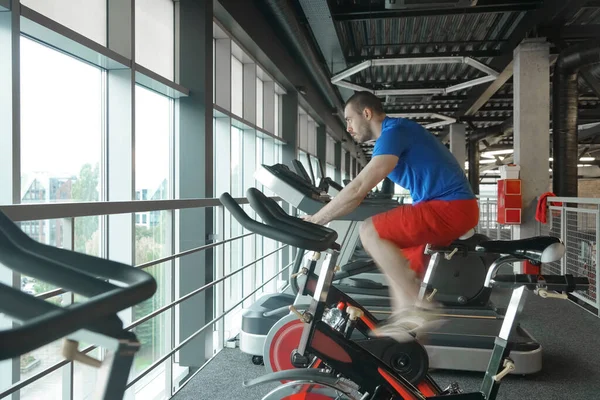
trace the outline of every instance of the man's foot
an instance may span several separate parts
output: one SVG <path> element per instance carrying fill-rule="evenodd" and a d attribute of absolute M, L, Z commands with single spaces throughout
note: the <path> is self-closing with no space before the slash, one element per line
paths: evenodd
<path fill-rule="evenodd" d="M 382 325 L 375 328 L 371 333 L 371 337 L 379 337 L 383 336 L 390 337 L 399 342 L 403 342 L 411 340 L 432 329 L 439 328 L 446 321 L 437 313 L 435 309 L 431 309 L 416 307 L 410 307 L 394 313 Z"/>

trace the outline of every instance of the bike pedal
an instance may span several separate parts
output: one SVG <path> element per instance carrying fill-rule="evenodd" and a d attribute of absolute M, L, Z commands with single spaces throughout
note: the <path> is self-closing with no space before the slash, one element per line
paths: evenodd
<path fill-rule="evenodd" d="M 448 395 L 461 394 L 465 391 L 461 390 L 458 383 L 456 382 L 452 382 L 447 388 L 442 391 L 441 395 Z"/>

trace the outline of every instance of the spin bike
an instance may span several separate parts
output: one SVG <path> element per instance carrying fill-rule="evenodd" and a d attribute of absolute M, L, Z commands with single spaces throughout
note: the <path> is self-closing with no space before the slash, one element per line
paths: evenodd
<path fill-rule="evenodd" d="M 498 268 L 517 259 L 531 261 L 535 263 L 557 261 L 564 255 L 565 247 L 558 238 L 544 236 L 515 241 L 492 241 L 480 243 L 478 251 L 502 254 L 486 276 L 485 287 L 512 287 L 512 296 L 485 373 L 480 391 L 466 394 L 454 383 L 444 390 L 428 375 L 427 352 L 412 335 L 406 332 L 406 340 L 399 342 L 383 337 L 369 337 L 377 322 L 370 313 L 332 285 L 334 270 L 340 250 L 336 232 L 324 226 L 316 225 L 288 215 L 277 203 L 254 188 L 250 188 L 247 193 L 251 206 L 260 214 L 271 215 L 266 225 L 251 219 L 227 192 L 220 197 L 221 202 L 246 229 L 277 241 L 315 253 L 305 269 L 307 276 L 303 289 L 312 294 L 310 307 L 302 313 L 291 306 L 291 310 L 304 325 L 300 341 L 290 352 L 290 358 L 296 368 L 277 372 L 244 382 L 247 387 L 280 380 L 283 384 L 270 392 L 262 399 L 310 399 L 345 398 L 354 400 L 381 399 L 433 399 L 448 396 L 454 399 L 495 399 L 502 378 L 515 368 L 510 356 L 511 340 L 514 325 L 523 307 L 528 289 L 544 298 L 567 298 L 567 292 L 588 289 L 589 279 L 570 275 L 529 275 L 523 274 L 497 275 Z M 403 353 L 373 351 L 379 347 L 391 346 L 395 344 L 405 349 Z M 325 256 L 318 277 L 313 271 L 322 252 Z M 367 338 L 359 341 L 350 339 L 354 330 L 360 331 Z M 394 354 L 393 360 L 385 357 L 390 354 Z"/>
<path fill-rule="evenodd" d="M 157 288 L 155 279 L 146 272 L 124 264 L 46 245 L 33 240 L 17 226 L 4 214 L 0 211 L 0 263 L 18 274 L 24 274 L 86 297 L 86 301 L 64 307 L 58 306 L 23 292 L 16 288 L 0 283 L 0 312 L 19 324 L 13 328 L 0 331 L 0 361 L 15 358 L 65 337 L 62 353 L 68 361 L 77 361 L 100 370 L 99 376 L 104 380 L 96 385 L 95 399 L 118 400 L 124 397 L 134 356 L 140 348 L 140 344 L 134 333 L 125 328 L 117 313 L 152 297 Z M 78 348 L 80 341 L 98 346 L 106 351 L 102 360 L 95 359 Z M 6 395 L 20 391 L 17 383 L 2 393 Z"/>

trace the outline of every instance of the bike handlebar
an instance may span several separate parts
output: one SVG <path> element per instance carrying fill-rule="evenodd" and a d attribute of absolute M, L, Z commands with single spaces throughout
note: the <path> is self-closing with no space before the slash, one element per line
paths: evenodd
<path fill-rule="evenodd" d="M 251 206 L 259 215 L 267 225 L 273 226 L 282 229 L 287 229 L 288 225 L 292 225 L 298 229 L 296 233 L 308 239 L 314 238 L 317 232 L 325 236 L 329 234 L 332 230 L 321 225 L 309 224 L 304 220 L 290 216 L 280 207 L 276 201 L 268 197 L 258 190 L 254 188 L 249 188 L 246 193 L 248 199 Z"/>
<path fill-rule="evenodd" d="M 85 302 L 64 307 L 56 306 L 11 287 L 0 284 L 0 311 L 24 322 L 20 326 L 0 332 L 0 343 L 7 345 L 0 348 L 0 360 L 13 358 L 43 346 L 77 331 L 95 326 L 94 331 L 111 335 L 115 335 L 115 329 L 122 329 L 122 323 L 115 318 L 117 312 L 137 304 L 151 297 L 156 291 L 156 282 L 150 274 L 129 265 L 40 243 L 32 239 L 4 214 L 0 211 L 0 263 L 12 270 L 89 298 Z M 109 322 L 106 326 L 98 326 L 99 319 Z M 112 280 L 121 284 L 110 283 L 105 280 Z"/>
<path fill-rule="evenodd" d="M 259 215 L 264 214 L 267 224 L 261 223 L 249 217 L 227 191 L 220 196 L 220 201 L 229 211 L 232 215 L 242 226 L 251 231 L 272 239 L 298 248 L 315 251 L 324 251 L 328 249 L 340 249 L 339 244 L 335 243 L 337 231 L 290 216 L 274 201 L 264 201 L 271 200 L 255 188 L 250 188 L 247 192 L 248 197 L 251 201 L 251 205 Z"/>

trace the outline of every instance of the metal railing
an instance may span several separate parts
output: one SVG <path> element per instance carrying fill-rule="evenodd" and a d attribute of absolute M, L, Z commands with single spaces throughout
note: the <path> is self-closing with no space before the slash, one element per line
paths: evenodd
<path fill-rule="evenodd" d="M 590 284 L 589 290 L 585 292 L 576 292 L 572 294 L 585 303 L 595 308 L 600 317 L 600 304 L 597 294 L 600 289 L 597 279 L 600 262 L 600 254 L 596 251 L 600 236 L 600 199 L 586 198 L 575 198 L 549 197 L 548 206 L 547 224 L 540 224 L 540 233 L 559 237 L 564 241 L 567 251 L 566 255 L 560 262 L 546 265 L 547 270 L 553 273 L 570 274 L 589 278 Z"/>
<path fill-rule="evenodd" d="M 497 222 L 497 198 L 490 196 L 480 196 L 478 197 L 480 212 L 480 216 L 479 223 L 477 227 L 478 232 L 487 236 L 493 240 L 511 240 L 514 236 L 514 225 L 502 225 Z"/>
<path fill-rule="evenodd" d="M 561 238 L 566 245 L 566 254 L 560 261 L 544 264 L 541 271 L 556 274 L 572 274 L 576 276 L 584 276 L 590 279 L 590 288 L 584 292 L 572 292 L 573 296 L 593 308 L 595 313 L 600 317 L 600 300 L 597 295 L 600 291 L 600 283 L 597 279 L 600 263 L 600 255 L 597 251 L 597 245 L 600 240 L 600 199 L 588 198 L 578 198 L 548 197 L 547 223 L 537 222 L 537 234 L 544 235 L 549 235 Z M 514 231 L 518 225 L 501 225 L 497 223 L 497 198 L 493 196 L 479 196 L 480 210 L 480 221 L 478 227 L 478 232 L 486 235 L 493 240 L 509 240 L 515 237 Z"/>
<path fill-rule="evenodd" d="M 15 222 L 62 219 L 66 225 L 65 231 L 70 235 L 70 244 L 74 243 L 75 226 L 75 217 L 104 216 L 152 211 L 171 211 L 196 208 L 217 208 L 217 218 L 215 229 L 218 233 L 224 234 L 225 218 L 230 215 L 217 199 L 187 199 L 182 200 L 131 201 L 115 202 L 62 203 L 13 205 L 0 206 L 1 210 Z M 221 307 L 222 312 L 168 351 L 139 373 L 127 384 L 128 389 L 147 376 L 200 334 L 224 319 L 229 314 L 286 271 L 292 266 L 293 262 L 280 269 L 245 296 L 242 289 L 242 299 L 224 311 L 225 290 L 223 286 L 220 292 L 221 298 L 215 300 Z M 276 254 L 290 246 L 283 245 L 226 274 L 223 268 L 214 268 L 217 273 L 216 279 L 176 299 L 172 293 L 172 301 L 127 325 L 126 329 L 130 330 L 162 314 L 187 300 L 221 284 L 267 258 Z M 247 237 L 255 235 L 253 232 L 240 235 L 200 246 L 134 266 L 137 268 L 144 269 L 213 248 L 220 247 Z M 64 359 L 47 367 L 30 377 L 18 381 L 0 392 L 0 399 L 10 395 L 41 379 L 64 366 L 73 363 Z M 184 383 L 178 382 L 179 387 L 174 390 L 173 374 L 170 375 L 170 384 L 165 387 L 168 398 L 179 390 L 194 376 L 187 376 Z M 70 292 L 59 288 L 35 295 L 46 300 Z M 81 349 L 83 353 L 88 353 L 97 348 L 94 344 Z M 247 198 L 235 198 L 239 204 L 248 204 Z M 282 200 L 278 197 L 270 197 L 278 202 Z M 73 393 L 72 387 L 66 392 Z M 222 327 L 219 334 L 224 335 Z M 176 318 L 171 318 L 173 325 Z M 71 386 L 75 383 L 70 379 Z M 223 343 L 223 337 L 218 343 Z"/>

